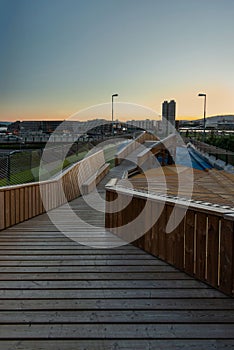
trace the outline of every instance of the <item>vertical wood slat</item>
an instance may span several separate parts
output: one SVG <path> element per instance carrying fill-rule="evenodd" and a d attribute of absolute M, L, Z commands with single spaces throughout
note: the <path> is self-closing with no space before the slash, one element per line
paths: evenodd
<path fill-rule="evenodd" d="M 175 217 L 183 218 L 180 223 L 179 223 L 175 229 L 175 250 L 174 265 L 178 268 L 182 270 L 184 269 L 184 239 L 185 231 L 184 233 L 185 221 L 185 214 L 184 209 L 179 208 L 175 207 L 177 208 L 174 208 L 174 213 Z"/>
<path fill-rule="evenodd" d="M 145 224 L 146 228 L 145 227 L 146 232 L 144 236 L 142 237 L 145 237 L 144 243 L 145 247 L 145 250 L 150 253 L 152 252 L 153 248 L 152 231 L 152 227 L 155 225 L 149 225 L 149 223 L 152 223 L 152 217 L 153 219 L 152 212 L 152 201 L 147 201 L 146 208 Z M 148 222 L 148 226 L 147 224 Z"/>
<path fill-rule="evenodd" d="M 42 187 L 45 194 L 44 196 L 45 206 L 49 210 L 63 204 L 66 200 L 70 201 L 80 195 L 78 180 L 78 171 L 81 163 L 79 162 L 67 172 L 66 172 L 60 177 L 54 181 L 42 184 L 37 183 L 29 184 L 4 189 L 0 193 L 0 202 L 2 206 L 0 217 L 0 230 L 5 229 L 5 228 L 18 223 L 45 212 L 45 208 L 41 199 L 40 187 Z M 84 160 L 84 163 L 88 166 L 90 162 L 92 168 L 96 168 L 100 162 L 104 162 L 104 155 L 100 152 L 100 153 L 92 155 Z M 64 182 L 64 191 L 67 198 L 65 199 L 60 186 L 61 182 Z M 88 177 L 91 174 L 87 173 Z"/>
<path fill-rule="evenodd" d="M 25 193 L 24 188 L 20 188 L 20 222 L 23 222 L 25 219 L 25 212 L 24 207 L 25 209 L 24 201 L 24 197 Z"/>
<path fill-rule="evenodd" d="M 206 228 L 207 214 L 203 213 L 199 213 L 199 215 L 197 215 L 196 236 L 196 276 L 200 279 L 204 281 L 206 276 L 205 274 L 206 266 Z"/>
<path fill-rule="evenodd" d="M 108 190 L 106 192 L 106 203 L 105 218 L 105 226 L 107 229 L 110 228 L 110 220 L 111 214 L 109 212 L 109 204 L 111 196 L 111 192 Z"/>
<path fill-rule="evenodd" d="M 39 199 L 39 186 L 37 183 L 35 186 L 35 215 L 39 215 L 40 214 Z"/>
<path fill-rule="evenodd" d="M 30 186 L 28 186 L 28 219 L 32 218 L 32 206 L 33 208 L 32 201 L 32 187 Z"/>
<path fill-rule="evenodd" d="M 132 219 L 134 223 L 133 229 L 131 230 L 131 234 L 134 240 L 136 246 L 147 251 L 149 251 L 149 244 L 147 244 L 148 240 L 148 236 L 150 233 L 150 231 L 146 229 L 147 220 L 150 220 L 149 216 L 151 213 L 151 208 L 147 208 L 148 209 L 147 211 L 145 206 L 146 204 L 146 200 L 141 198 L 139 202 L 133 196 L 132 200 L 134 208 L 131 211 L 131 207 L 128 208 L 129 212 L 133 211 L 132 212 Z M 140 236 L 139 237 L 139 233 L 135 234 L 135 225 L 138 226 L 138 225 L 142 225 L 141 230 L 142 235 Z M 142 214 L 142 210 L 144 210 L 144 213 L 143 218 L 141 214 L 141 212 Z M 141 215 L 141 216 L 140 220 L 139 219 L 139 215 Z"/>
<path fill-rule="evenodd" d="M 21 190 L 17 189 L 15 191 L 15 222 L 16 224 L 20 222 L 20 191 Z"/>
<path fill-rule="evenodd" d="M 11 202 L 10 207 L 10 226 L 15 225 L 16 221 L 15 220 L 15 191 L 16 190 L 12 189 L 10 191 L 10 204 Z"/>
<path fill-rule="evenodd" d="M 195 215 L 194 211 L 190 210 L 188 210 L 186 215 L 185 230 L 185 271 L 190 274 L 193 275 L 194 271 L 194 229 Z"/>
<path fill-rule="evenodd" d="M 214 287 L 218 287 L 218 266 L 219 244 L 219 218 L 215 216 L 209 216 L 208 233 L 208 242 L 207 263 L 207 282 L 214 286 Z"/>
<path fill-rule="evenodd" d="M 35 187 L 33 184 L 32 189 L 32 203 L 31 201 L 32 205 L 32 216 L 33 218 L 36 214 L 36 198 L 35 191 Z"/>
<path fill-rule="evenodd" d="M 161 214 L 157 222 L 157 226 L 158 244 L 158 255 L 161 259 L 165 259 L 166 257 L 166 246 L 165 248 L 166 240 L 166 236 L 165 238 L 166 232 L 165 233 L 166 225 L 166 213 L 167 211 L 166 206 L 160 203 L 159 206 L 159 210 L 161 213 Z M 163 206 L 163 210 L 162 208 Z"/>
<path fill-rule="evenodd" d="M 29 218 L 29 200 L 28 187 L 26 187 L 28 186 L 24 187 L 24 216 L 25 220 L 28 220 Z"/>
<path fill-rule="evenodd" d="M 176 253 L 175 250 L 175 230 L 174 230 L 170 232 L 166 232 L 165 230 L 165 257 L 166 261 L 173 265 L 174 262 Z M 169 220 L 172 220 L 172 222 L 175 222 L 175 214 L 173 211 L 173 206 L 171 205 L 166 205 L 166 227 Z"/>
<path fill-rule="evenodd" d="M 229 295 L 234 295 L 234 222 L 230 219 L 224 219 L 216 214 L 211 214 L 189 209 L 180 224 L 175 228 L 171 234 L 166 233 L 166 226 L 172 211 L 171 205 L 161 203 L 156 201 L 152 201 L 150 209 L 152 217 L 158 212 L 162 211 L 161 215 L 154 225 L 140 238 L 136 240 L 133 244 L 185 271 L 196 278 L 202 280 L 219 289 Z M 132 221 L 140 213 L 139 208 L 143 209 L 142 203 L 145 199 L 134 196 L 130 204 L 120 213 L 106 213 L 106 225 L 112 227 L 116 226 L 120 223 L 123 225 Z M 107 203 L 114 198 L 118 194 L 116 192 L 107 190 L 106 195 Z M 176 208 L 173 212 L 174 218 L 178 217 L 183 217 L 184 209 L 180 208 Z M 130 195 L 121 193 L 122 197 Z M 146 213 L 146 221 L 148 217 Z"/>
<path fill-rule="evenodd" d="M 167 223 L 169 219 L 172 220 L 174 229 L 171 233 L 166 233 L 166 243 L 167 261 L 175 266 L 180 269 L 183 270 L 184 266 L 184 218 L 185 212 L 183 209 L 175 207 L 174 208 L 171 206 L 167 206 Z M 178 219 L 178 217 L 182 219 L 180 223 L 178 225 L 176 219 Z"/>
<path fill-rule="evenodd" d="M 115 201 L 118 197 L 118 194 L 115 192 L 111 192 L 109 206 L 109 210 L 110 210 L 112 214 L 110 220 L 110 227 L 112 230 L 116 228 L 116 220 L 117 210 L 115 210 L 115 208 L 114 203 L 111 202 Z M 124 214 L 123 216 L 123 221 L 124 219 Z"/>
<path fill-rule="evenodd" d="M 10 192 L 8 189 L 5 193 L 5 227 L 9 227 L 11 224 L 11 201 Z"/>
<path fill-rule="evenodd" d="M 234 273 L 233 268 L 234 258 L 233 254 L 234 254 L 233 248 L 234 244 L 233 239 L 233 225 L 234 225 L 233 221 L 225 220 L 227 219 L 222 219 L 221 239 L 220 244 L 220 284 L 219 288 L 224 292 L 230 294 L 228 295 L 233 294 L 233 275 Z"/>
<path fill-rule="evenodd" d="M 0 191 L 0 202 L 2 207 L 0 211 L 0 230 L 4 229 L 5 227 L 5 195 L 4 191 Z"/>
<path fill-rule="evenodd" d="M 146 202 L 146 200 L 142 198 L 141 197 L 138 201 L 138 198 L 132 197 L 132 201 L 131 202 L 128 206 L 128 212 L 131 212 L 132 218 L 129 222 L 131 222 L 133 219 L 134 225 L 138 225 L 137 221 L 140 219 L 138 218 L 145 206 Z M 142 227 L 143 232 L 141 237 L 146 233 L 145 230 L 145 224 L 144 220 L 146 220 L 146 217 L 141 217 Z M 134 230 L 131 233 L 131 235 L 135 242 L 139 237 L 139 234 L 135 233 Z M 141 224 L 140 221 L 139 224 Z M 141 239 L 144 240 L 144 238 Z"/>
<path fill-rule="evenodd" d="M 151 251 L 153 255 L 158 256 L 159 256 L 159 233 L 157 229 L 156 230 L 157 226 L 156 224 L 159 216 L 160 216 L 159 211 L 159 206 L 157 202 L 152 201 L 151 206 L 151 214 L 154 219 L 155 217 L 155 222 L 152 228 L 151 229 Z"/>
<path fill-rule="evenodd" d="M 45 211 L 43 202 L 42 197 L 43 199 L 43 186 L 41 183 L 39 189 L 39 195 L 40 193 L 39 198 L 39 204 L 40 209 L 39 211 L 41 215 L 44 211 Z"/>

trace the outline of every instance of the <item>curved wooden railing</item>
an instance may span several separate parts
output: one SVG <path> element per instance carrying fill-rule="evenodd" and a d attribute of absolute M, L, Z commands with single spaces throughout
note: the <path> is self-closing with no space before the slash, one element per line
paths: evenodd
<path fill-rule="evenodd" d="M 4 229 L 29 219 L 33 217 L 60 206 L 68 201 L 70 201 L 80 196 L 81 192 L 80 188 L 83 182 L 93 175 L 103 166 L 104 160 L 104 155 L 102 150 L 95 153 L 73 165 L 64 171 L 59 176 L 55 177 L 51 180 L 24 184 L 4 187 L 0 188 L 0 202 L 1 206 L 0 215 L 0 230 Z M 99 173 L 98 182 L 102 178 Z"/>
<path fill-rule="evenodd" d="M 148 149 L 147 148 L 137 155 L 137 163 L 138 167 L 142 167 L 142 165 L 158 154 L 161 154 L 163 158 L 165 152 L 167 152 L 172 161 L 172 157 L 175 158 L 176 150 L 176 145 L 177 139 L 176 134 L 172 134 L 161 140 L 157 142 Z M 169 162 L 170 165 L 173 162 Z"/>
<path fill-rule="evenodd" d="M 122 188 L 114 182 L 108 184 L 106 188 L 106 205 L 110 208 L 107 208 L 105 218 L 106 227 L 111 231 L 118 235 L 118 228 L 128 223 L 138 216 L 147 203 L 147 209 L 149 212 L 145 213 L 145 221 L 151 214 L 161 213 L 156 223 L 140 238 L 135 240 L 134 245 L 162 259 L 197 279 L 205 282 L 230 296 L 234 296 L 234 210 L 209 206 L 204 204 L 188 203 L 168 198 L 148 194 L 130 189 Z M 183 219 L 177 227 L 171 232 L 167 233 L 166 229 L 169 218 L 172 214 L 174 219 L 181 214 L 181 210 Z M 131 198 L 129 204 L 123 209 L 110 213 L 111 204 L 117 197 L 120 203 L 127 202 Z M 184 216 L 185 209 L 189 206 Z"/>
<path fill-rule="evenodd" d="M 130 142 L 115 155 L 115 166 L 119 165 L 122 160 L 127 158 L 127 156 L 131 153 L 143 143 L 146 141 L 154 140 L 156 141 L 159 139 L 154 135 L 145 131 L 142 133 L 135 139 Z"/>

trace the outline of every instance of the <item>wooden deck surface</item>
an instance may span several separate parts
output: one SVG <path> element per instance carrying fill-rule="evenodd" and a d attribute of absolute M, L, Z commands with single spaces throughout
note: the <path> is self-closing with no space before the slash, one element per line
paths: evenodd
<path fill-rule="evenodd" d="M 135 188 L 147 191 L 150 183 L 150 191 L 155 193 L 172 195 L 177 197 L 178 193 L 179 181 L 183 182 L 183 189 L 180 190 L 180 197 L 191 198 L 205 202 L 222 205 L 229 206 L 230 208 L 234 208 L 234 174 L 230 174 L 224 171 L 213 169 L 206 171 L 193 169 L 193 189 L 192 194 L 189 179 L 191 179 L 191 169 L 187 167 L 170 165 L 163 167 L 148 170 L 143 174 L 139 174 L 124 181 L 122 181 L 122 186 L 129 186 L 130 183 Z"/>
<path fill-rule="evenodd" d="M 116 239 L 104 229 L 104 215 L 90 208 L 82 198 L 78 198 L 70 204 L 84 219 L 99 228 L 91 230 L 90 241 L 98 243 L 96 249 L 75 242 L 59 231 L 51 222 L 47 213 L 0 232 L 0 350 L 27 350 L 38 349 L 42 350 L 113 349 L 172 349 L 217 350 L 234 348 L 234 300 L 177 270 L 177 269 L 131 245 L 127 245 L 111 249 L 99 249 L 98 244 L 103 241 L 112 242 Z M 66 218 L 66 207 L 62 207 L 55 213 L 69 233 L 73 233 L 81 239 L 88 234 L 86 227 L 78 227 Z M 125 167 L 121 166 L 111 172 L 99 187 L 100 194 L 104 197 L 104 183 L 111 177 L 119 176 Z"/>

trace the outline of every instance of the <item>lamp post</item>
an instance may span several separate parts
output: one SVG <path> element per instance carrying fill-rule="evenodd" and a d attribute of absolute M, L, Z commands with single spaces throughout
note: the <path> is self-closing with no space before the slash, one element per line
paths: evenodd
<path fill-rule="evenodd" d="M 205 131 L 206 115 L 206 94 L 204 93 L 199 93 L 198 96 L 200 97 L 204 97 L 204 115 L 203 130 L 203 142 L 205 142 Z"/>
<path fill-rule="evenodd" d="M 112 97 L 112 133 L 114 136 L 113 120 L 114 122 L 114 102 L 113 104 L 114 100 L 114 97 L 118 97 L 118 94 L 113 94 Z"/>

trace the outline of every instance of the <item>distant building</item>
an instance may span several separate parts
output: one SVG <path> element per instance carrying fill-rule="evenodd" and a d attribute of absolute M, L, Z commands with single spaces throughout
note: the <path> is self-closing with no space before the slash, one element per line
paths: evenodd
<path fill-rule="evenodd" d="M 166 134 L 164 135 L 169 135 L 169 134 L 174 132 L 175 125 L 176 107 L 176 102 L 173 100 L 169 101 L 171 102 L 165 101 L 162 104 L 162 124 L 163 132 Z"/>
<path fill-rule="evenodd" d="M 62 122 L 61 120 L 59 121 L 53 120 L 45 121 L 47 120 L 42 121 L 38 120 L 39 121 L 22 121 L 20 125 L 21 132 L 37 132 L 50 133 L 54 131 Z"/>
<path fill-rule="evenodd" d="M 144 119 L 146 120 L 130 120 L 126 122 L 128 125 L 137 127 L 138 128 L 149 131 L 153 131 L 158 130 L 158 124 L 156 120 Z"/>
<path fill-rule="evenodd" d="M 206 129 L 223 130 L 233 130 L 234 128 L 234 115 L 220 115 L 216 116 L 206 117 Z M 195 129 L 202 128 L 203 128 L 204 119 L 197 119 L 195 120 L 190 120 L 192 121 L 185 120 L 181 120 L 180 123 L 180 127 L 197 128 Z"/>

